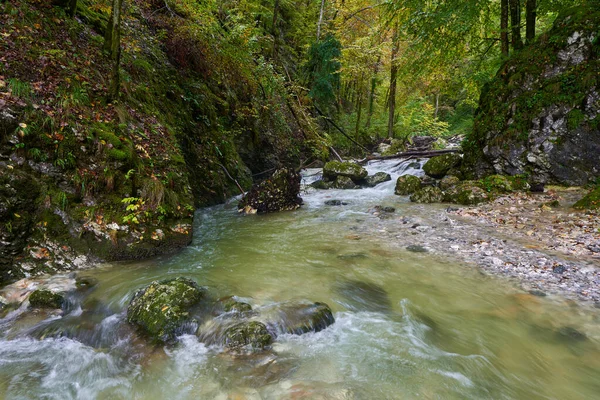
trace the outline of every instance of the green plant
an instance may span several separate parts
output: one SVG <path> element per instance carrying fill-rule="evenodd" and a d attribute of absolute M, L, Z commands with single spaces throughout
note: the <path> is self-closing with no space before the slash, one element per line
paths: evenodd
<path fill-rule="evenodd" d="M 142 215 L 142 208 L 145 203 L 141 198 L 135 197 L 128 197 L 121 200 L 122 204 L 126 204 L 126 210 L 128 213 L 123 217 L 122 222 L 129 224 L 139 224 Z"/>
<path fill-rule="evenodd" d="M 23 82 L 16 78 L 12 78 L 8 80 L 8 85 L 13 96 L 15 96 L 26 100 L 31 98 L 33 91 L 30 84 L 27 82 Z"/>

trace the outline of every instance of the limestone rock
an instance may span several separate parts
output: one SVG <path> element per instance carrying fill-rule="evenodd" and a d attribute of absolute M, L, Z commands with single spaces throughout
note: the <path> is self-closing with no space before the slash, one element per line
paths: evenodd
<path fill-rule="evenodd" d="M 396 182 L 395 191 L 395 195 L 409 195 L 415 192 L 421 188 L 421 182 L 419 178 L 413 175 L 403 175 L 398 178 Z"/>
<path fill-rule="evenodd" d="M 347 177 L 351 179 L 355 182 L 358 182 L 364 179 L 368 176 L 368 172 L 361 166 L 351 162 L 347 162 L 331 161 L 326 163 L 323 169 L 323 176 L 324 180 L 334 181 L 338 176 Z"/>
<path fill-rule="evenodd" d="M 460 155 L 453 153 L 437 156 L 433 157 L 424 164 L 423 169 L 428 176 L 438 179 L 443 178 L 447 174 L 449 170 L 459 165 L 462 161 L 462 157 Z"/>
<path fill-rule="evenodd" d="M 444 197 L 443 193 L 440 188 L 428 186 L 421 189 L 417 191 L 410 196 L 410 201 L 418 203 L 435 203 L 442 202 Z"/>
<path fill-rule="evenodd" d="M 243 196 L 238 205 L 238 209 L 248 211 L 255 210 L 259 213 L 265 213 L 282 211 L 287 210 L 294 210 L 300 207 L 302 200 L 299 195 L 301 178 L 299 174 L 290 169 L 281 169 L 276 171 L 270 178 L 252 187 L 250 191 Z"/>

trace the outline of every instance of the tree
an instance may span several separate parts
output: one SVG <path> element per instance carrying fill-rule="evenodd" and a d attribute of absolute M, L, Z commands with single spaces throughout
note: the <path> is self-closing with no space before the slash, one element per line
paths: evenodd
<path fill-rule="evenodd" d="M 121 53 L 120 38 L 120 29 L 121 15 L 123 0 L 112 0 L 111 16 L 110 16 L 105 36 L 104 49 L 109 55 L 112 63 L 110 85 L 108 93 L 108 98 L 110 102 L 118 98 L 120 86 L 120 73 L 119 73 Z"/>
<path fill-rule="evenodd" d="M 528 44 L 532 42 L 535 38 L 537 10 L 537 4 L 536 0 L 526 0 L 526 40 Z"/>
<path fill-rule="evenodd" d="M 388 119 L 388 125 L 387 136 L 391 138 L 394 136 L 394 130 L 395 110 L 396 100 L 397 78 L 398 67 L 396 59 L 399 48 L 399 27 L 397 22 L 393 28 L 392 39 L 392 47 L 390 63 L 391 64 L 390 73 L 390 78 L 389 99 L 388 104 L 389 108 Z"/>
<path fill-rule="evenodd" d="M 509 0 L 511 21 L 512 40 L 513 50 L 519 50 L 523 48 L 523 42 L 521 36 L 521 7 L 520 0 Z"/>
<path fill-rule="evenodd" d="M 507 57 L 509 54 L 509 41 L 508 26 L 509 4 L 509 0 L 501 0 L 501 19 L 500 23 L 501 31 L 501 52 L 503 56 Z"/>

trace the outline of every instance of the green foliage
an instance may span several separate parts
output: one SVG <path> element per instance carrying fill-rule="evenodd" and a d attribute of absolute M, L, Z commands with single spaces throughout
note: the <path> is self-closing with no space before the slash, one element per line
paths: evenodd
<path fill-rule="evenodd" d="M 311 46 L 307 55 L 307 61 L 304 67 L 306 71 L 307 78 L 310 87 L 310 91 L 309 95 L 319 104 L 323 107 L 328 109 L 334 105 L 336 101 L 336 94 L 339 89 L 340 80 L 339 73 L 341 65 L 338 59 L 341 55 L 341 46 L 339 41 L 332 35 L 328 35 L 322 40 L 315 43 Z"/>

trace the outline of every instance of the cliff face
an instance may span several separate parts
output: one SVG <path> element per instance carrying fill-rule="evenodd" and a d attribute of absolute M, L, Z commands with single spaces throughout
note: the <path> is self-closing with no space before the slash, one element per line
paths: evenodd
<path fill-rule="evenodd" d="M 299 121 L 272 71 L 255 62 L 253 51 L 228 37 L 226 32 L 205 34 L 197 19 L 178 9 L 178 14 L 145 0 L 128 1 L 124 11 L 120 99 L 109 104 L 106 100 L 110 74 L 110 60 L 102 52 L 103 36 L 111 2 L 79 0 L 77 17 L 69 19 L 62 8 L 35 1 L 10 0 L 0 3 L 0 222 L 0 285 L 28 275 L 80 268 L 96 261 L 138 259 L 174 251 L 191 242 L 194 207 L 218 203 L 239 192 L 238 185 L 248 189 L 252 183 L 252 174 L 299 162 L 303 137 Z"/>
<path fill-rule="evenodd" d="M 502 66 L 494 80 L 482 92 L 473 131 L 465 142 L 465 165 L 471 174 L 480 177 L 494 173 L 511 175 L 524 174 L 534 183 L 552 183 L 570 185 L 580 185 L 594 182 L 600 175 L 600 80 L 599 41 L 600 11 L 591 7 L 579 7 L 563 14 L 556 20 L 552 29 L 539 37 L 537 41 L 512 57 Z"/>

